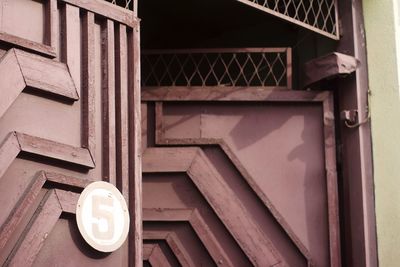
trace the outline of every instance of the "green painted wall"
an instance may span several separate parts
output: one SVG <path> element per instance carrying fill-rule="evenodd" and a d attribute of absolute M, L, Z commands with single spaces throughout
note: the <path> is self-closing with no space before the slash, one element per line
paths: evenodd
<path fill-rule="evenodd" d="M 371 99 L 373 152 L 376 206 L 378 249 L 380 267 L 400 266 L 400 165 L 400 96 L 398 64 L 397 60 L 400 44 L 396 44 L 396 35 L 399 36 L 399 32 L 395 33 L 399 25 L 395 17 L 399 15 L 398 0 L 363 0 L 364 15 L 366 32 L 370 89 L 372 93 Z"/>

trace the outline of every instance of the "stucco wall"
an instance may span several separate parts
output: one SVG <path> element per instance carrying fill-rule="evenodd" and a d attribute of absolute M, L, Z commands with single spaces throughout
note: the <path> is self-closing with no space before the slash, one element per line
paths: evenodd
<path fill-rule="evenodd" d="M 378 250 L 380 266 L 388 267 L 399 266 L 400 258 L 400 153 L 400 96 L 398 64 L 397 60 L 399 47 L 396 43 L 396 29 L 398 21 L 394 17 L 399 15 L 398 3 L 393 2 L 399 0 L 364 0 L 363 4 L 367 43 L 369 78 L 370 89 L 372 92 L 371 101 L 373 153 L 377 225 Z"/>

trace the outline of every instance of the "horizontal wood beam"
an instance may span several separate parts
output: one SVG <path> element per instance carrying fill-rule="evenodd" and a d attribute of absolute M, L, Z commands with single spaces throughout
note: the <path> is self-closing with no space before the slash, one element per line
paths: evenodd
<path fill-rule="evenodd" d="M 142 87 L 142 101 L 242 101 L 260 101 L 283 102 L 291 101 L 292 102 L 320 102 L 325 100 L 331 93 L 327 91 L 320 92 L 314 91 L 299 91 L 276 89 L 278 90 L 273 90 L 260 87 L 207 87 L 207 90 L 203 87 Z"/>
<path fill-rule="evenodd" d="M 0 31 L 0 42 L 5 43 L 7 46 L 19 48 L 25 50 L 27 50 L 31 52 L 35 52 L 47 57 L 54 58 L 57 56 L 56 50 L 53 47 L 39 43 L 23 38 L 10 34 Z"/>
<path fill-rule="evenodd" d="M 118 6 L 102 0 L 93 0 L 89 1 L 85 0 L 59 0 L 59 1 L 74 5 L 102 16 L 109 19 L 119 22 L 133 28 L 137 26 L 140 20 L 134 16 L 134 12 L 132 11 Z"/>

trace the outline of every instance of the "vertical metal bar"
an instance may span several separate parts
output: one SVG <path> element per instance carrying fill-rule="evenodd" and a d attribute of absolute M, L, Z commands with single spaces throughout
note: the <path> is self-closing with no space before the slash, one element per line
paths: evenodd
<path fill-rule="evenodd" d="M 115 69 L 114 46 L 114 22 L 106 18 L 102 26 L 102 58 L 101 62 L 102 70 L 102 92 L 103 136 L 103 180 L 116 185 L 116 156 L 115 123 Z"/>

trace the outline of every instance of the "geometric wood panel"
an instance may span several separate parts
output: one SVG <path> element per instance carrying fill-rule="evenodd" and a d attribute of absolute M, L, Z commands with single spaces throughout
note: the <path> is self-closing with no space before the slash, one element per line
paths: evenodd
<path fill-rule="evenodd" d="M 215 265 L 232 266 L 271 266 L 340 266 L 340 252 L 333 108 L 332 96 L 330 92 L 276 91 L 254 88 L 233 89 L 227 88 L 176 88 L 142 88 L 143 112 L 143 138 L 145 143 L 143 157 L 143 185 L 144 195 L 143 206 L 144 234 L 148 230 L 170 230 L 171 226 L 179 222 L 188 224 L 193 231 L 180 237 L 189 256 L 195 257 L 195 249 L 191 247 L 189 236 L 194 235 L 202 242 L 205 251 L 210 255 Z M 201 231 L 191 220 L 194 210 L 204 224 Z"/>
<path fill-rule="evenodd" d="M 43 1 L 17 0 L 0 3 L 0 9 L 11 14 L 32 10 L 32 16 L 18 17 L 6 16 L 7 21 L 0 30 L 0 88 L 3 96 L 0 100 L 0 201 L 2 208 L 0 215 L 0 265 L 21 266 L 65 264 L 75 266 L 82 264 L 86 266 L 138 266 L 142 265 L 141 226 L 141 201 L 139 142 L 137 135 L 139 131 L 139 75 L 139 24 L 132 11 L 98 0 L 83 1 L 77 0 L 49 0 Z M 80 193 L 88 183 L 101 180 L 111 182 L 121 191 L 129 206 L 131 218 L 130 234 L 124 245 L 115 252 L 106 254 L 91 249 L 81 237 L 75 222 L 75 206 Z M 62 252 L 65 246 L 69 247 L 70 256 Z M 19 25 L 30 25 L 30 33 Z"/>

